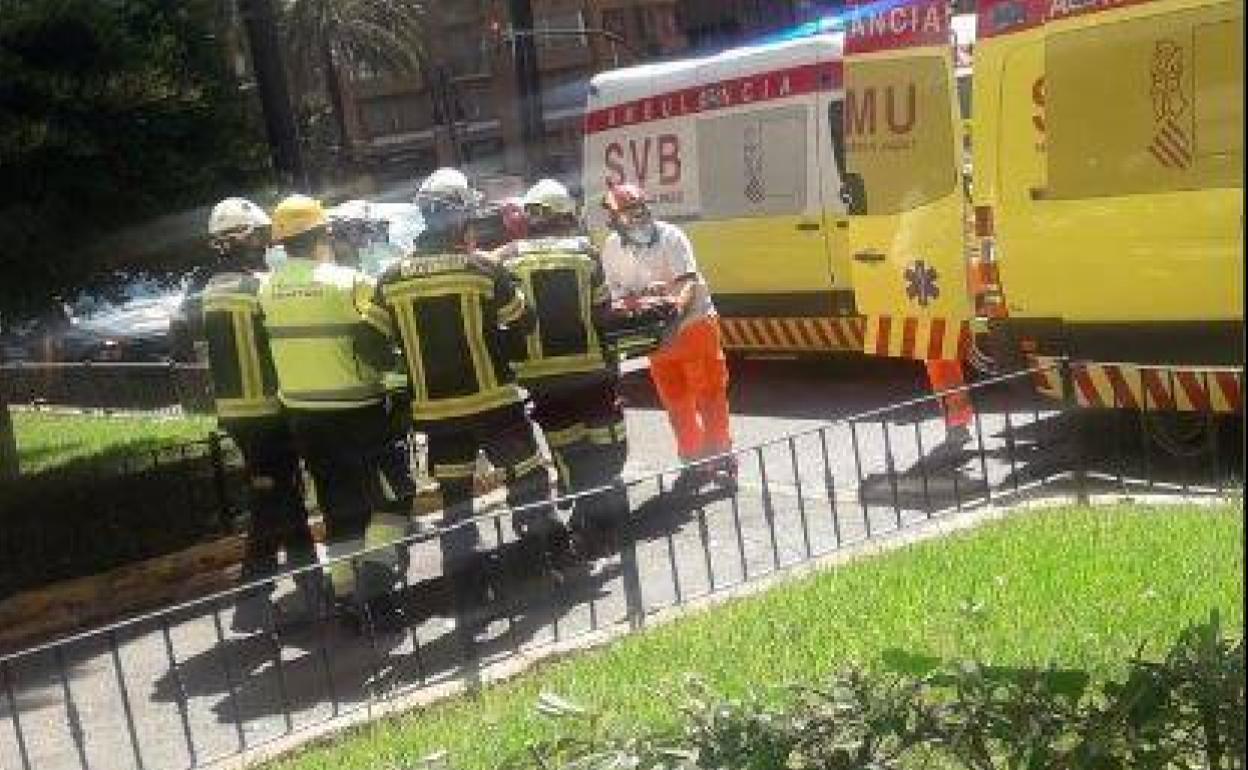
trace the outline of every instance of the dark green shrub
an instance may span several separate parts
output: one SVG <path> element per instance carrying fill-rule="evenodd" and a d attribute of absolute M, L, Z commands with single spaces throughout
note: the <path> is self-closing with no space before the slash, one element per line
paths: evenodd
<path fill-rule="evenodd" d="M 684 691 L 683 724 L 679 729 L 629 735 L 604 727 L 603 716 L 555 696 L 544 695 L 538 709 L 560 722 L 556 739 L 537 745 L 515 766 L 565 770 L 713 768 L 717 770 L 887 770 L 924 767 L 963 768 L 970 770 L 1151 770 L 1199 768 L 1224 770 L 1243 767 L 1245 744 L 1244 640 L 1226 638 L 1215 612 L 1206 623 L 1187 627 L 1161 661 L 1134 656 L 1124 679 L 1097 683 L 1081 671 L 994 667 L 978 661 L 965 661 L 876 676 L 852 670 L 837 675 L 823 688 L 789 688 L 781 706 L 757 693 L 739 699 L 725 698 L 692 677 Z"/>

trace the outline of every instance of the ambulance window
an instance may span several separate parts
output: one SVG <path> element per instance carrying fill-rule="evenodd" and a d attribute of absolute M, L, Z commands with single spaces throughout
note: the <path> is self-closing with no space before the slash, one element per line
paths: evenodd
<path fill-rule="evenodd" d="M 841 182 L 840 197 L 849 215 L 860 215 L 866 213 L 865 189 L 860 175 L 847 171 L 844 138 L 844 101 L 837 99 L 830 102 L 828 108 L 828 118 L 833 156 L 838 178 Z"/>
<path fill-rule="evenodd" d="M 1225 4 L 1132 20 L 1054 35 L 1046 45 L 1048 197 L 1077 198 L 1241 186 L 1243 115 L 1243 5 Z"/>
<path fill-rule="evenodd" d="M 699 122 L 697 144 L 703 162 L 699 164 L 699 179 L 703 214 L 712 218 L 731 218 L 798 213 L 806 207 L 807 171 L 811 164 L 807 156 L 807 136 L 810 111 L 804 106 L 787 106 L 738 114 Z"/>
<path fill-rule="evenodd" d="M 946 60 L 936 56 L 860 61 L 847 76 L 844 124 L 848 171 L 861 176 L 869 214 L 898 213 L 920 207 L 953 192 L 959 176 L 961 163 L 960 150 L 955 142 L 950 77 Z"/>

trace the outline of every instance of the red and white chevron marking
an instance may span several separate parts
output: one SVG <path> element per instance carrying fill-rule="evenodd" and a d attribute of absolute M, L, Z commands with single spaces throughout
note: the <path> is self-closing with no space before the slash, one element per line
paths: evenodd
<path fill-rule="evenodd" d="M 1196 367 L 1188 368 L 1076 362 L 1070 366 L 1077 405 L 1090 408 L 1118 408 L 1153 411 L 1184 411 L 1226 413 L 1237 413 L 1243 411 L 1243 369 L 1227 367 Z M 1061 360 L 1055 357 L 1039 356 L 1032 359 L 1032 365 L 1043 368 L 1033 374 L 1037 392 L 1057 400 L 1063 397 L 1060 370 L 1053 367 Z"/>
<path fill-rule="evenodd" d="M 965 320 L 938 318 L 924 318 L 909 316 L 872 316 L 867 318 L 867 332 L 864 351 L 870 355 L 926 360 L 965 360 L 969 352 L 971 340 L 970 323 Z"/>

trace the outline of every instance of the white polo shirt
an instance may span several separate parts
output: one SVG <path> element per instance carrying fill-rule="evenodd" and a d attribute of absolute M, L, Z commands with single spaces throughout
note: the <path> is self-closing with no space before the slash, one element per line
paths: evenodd
<path fill-rule="evenodd" d="M 691 274 L 695 283 L 694 295 L 681 322 L 681 328 L 694 321 L 716 314 L 707 285 L 698 269 L 690 242 L 681 229 L 673 224 L 656 220 L 657 237 L 651 245 L 645 246 L 624 243 L 618 233 L 611 233 L 604 243 L 601 258 L 606 281 L 613 298 L 619 299 L 641 294 L 652 284 L 658 282 L 664 283 L 670 293 L 674 293 L 677 279 Z"/>

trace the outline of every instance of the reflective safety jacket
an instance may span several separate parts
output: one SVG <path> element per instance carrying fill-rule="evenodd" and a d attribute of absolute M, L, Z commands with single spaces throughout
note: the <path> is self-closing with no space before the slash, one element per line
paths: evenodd
<path fill-rule="evenodd" d="M 386 336 L 389 326 L 385 313 L 371 305 L 373 286 L 363 274 L 345 266 L 302 259 L 289 259 L 273 272 L 260 289 L 259 297 L 279 385 L 279 397 L 284 407 L 299 409 L 350 409 L 380 402 L 384 394 L 383 373 L 392 358 Z"/>
<path fill-rule="evenodd" d="M 277 380 L 264 329 L 258 293 L 263 277 L 241 273 L 223 273 L 211 278 L 203 289 L 197 309 L 200 314 L 199 319 L 188 319 L 197 336 L 207 342 L 207 356 L 210 369 L 218 418 L 224 421 L 270 417 L 280 414 L 281 405 L 277 397 Z"/>
<path fill-rule="evenodd" d="M 384 308 L 392 334 L 399 338 L 410 381 L 413 419 L 425 428 L 436 422 L 445 429 L 457 418 L 468 418 L 489 410 L 517 403 L 523 398 L 505 354 L 507 333 L 527 331 L 536 320 L 512 277 L 499 265 L 482 256 L 466 253 L 410 256 L 385 271 L 378 280 L 373 305 Z"/>
<path fill-rule="evenodd" d="M 537 326 L 525 336 L 519 359 L 512 365 L 521 382 L 530 388 L 556 387 L 560 381 L 579 380 L 606 373 L 608 367 L 603 355 L 602 328 L 610 309 L 610 295 L 600 263 L 594 257 L 589 240 L 578 237 L 548 237 L 518 241 L 497 252 L 497 256 L 519 282 L 537 315 Z"/>

